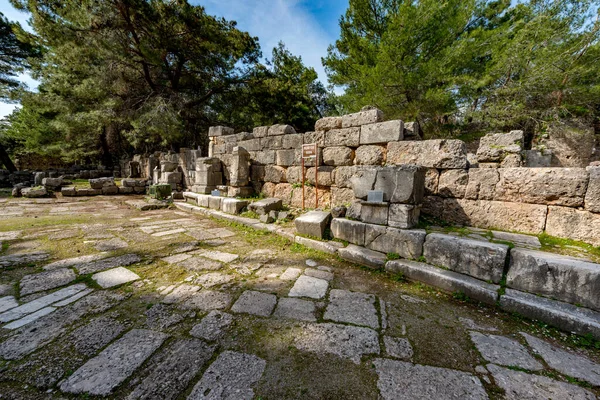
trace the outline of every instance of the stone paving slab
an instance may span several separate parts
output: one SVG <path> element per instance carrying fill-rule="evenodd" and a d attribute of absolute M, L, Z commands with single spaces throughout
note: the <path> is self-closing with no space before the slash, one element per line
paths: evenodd
<path fill-rule="evenodd" d="M 377 385 L 384 400 L 425 400 L 466 399 L 471 400 L 488 399 L 488 396 L 478 378 L 469 373 L 443 368 L 412 364 L 405 362 L 386 359 L 377 359 L 373 362 L 379 377 Z"/>
<path fill-rule="evenodd" d="M 505 391 L 504 396 L 505 400 L 546 400 L 550 399 L 563 400 L 595 400 L 596 396 L 592 393 L 580 387 L 568 383 L 557 381 L 547 377 L 530 374 L 524 372 L 507 369 L 492 364 L 486 367 L 492 375 L 496 384 Z"/>
<path fill-rule="evenodd" d="M 113 268 L 118 267 L 122 267 L 130 265 L 137 263 L 141 261 L 141 257 L 136 254 L 127 254 L 121 256 L 106 258 L 100 260 L 94 261 L 87 263 L 81 265 L 76 268 L 80 274 L 87 274 L 94 273 Z"/>
<path fill-rule="evenodd" d="M 200 286 L 186 285 L 188 284 L 183 284 L 173 289 L 170 293 L 169 292 L 166 296 L 162 301 L 162 303 L 167 304 L 171 304 L 178 303 L 186 299 L 192 295 L 196 292 L 200 290 Z"/>
<path fill-rule="evenodd" d="M 270 316 L 277 302 L 277 298 L 275 295 L 271 294 L 253 291 L 245 291 L 238 299 L 232 307 L 231 311 L 237 313 L 243 313 L 266 317 Z"/>
<path fill-rule="evenodd" d="M 330 272 L 324 270 L 311 268 L 307 268 L 304 272 L 305 275 L 329 281 L 332 281 L 334 277 L 334 274 Z"/>
<path fill-rule="evenodd" d="M 359 364 L 363 355 L 376 354 L 380 353 L 379 339 L 376 331 L 368 328 L 350 326 L 328 323 L 320 324 L 305 324 L 297 333 L 293 345 L 300 350 L 319 354 L 326 353 L 330 353 L 342 358 L 347 358 L 351 360 L 356 364 Z"/>
<path fill-rule="evenodd" d="M 490 332 L 496 332 L 499 330 L 495 328 L 490 326 L 485 325 L 481 325 L 477 323 L 473 320 L 468 318 L 460 317 L 458 319 L 460 323 L 462 323 L 467 329 L 472 330 Z"/>
<path fill-rule="evenodd" d="M 315 312 L 316 308 L 314 303 L 311 301 L 294 298 L 281 298 L 278 302 L 277 306 L 273 315 L 278 318 L 282 318 L 298 320 L 312 322 L 316 322 Z"/>
<path fill-rule="evenodd" d="M 384 345 L 386 349 L 387 354 L 392 357 L 407 360 L 412 358 L 413 354 L 413 349 L 410 343 L 407 339 L 403 338 L 399 338 L 388 336 L 384 336 Z"/>
<path fill-rule="evenodd" d="M 49 258 L 49 254 L 45 252 L 35 252 L 31 253 L 17 254 L 12 255 L 0 256 L 0 267 L 7 267 L 39 262 L 47 260 Z"/>
<path fill-rule="evenodd" d="M 19 306 L 19 305 L 14 296 L 6 296 L 4 297 L 0 297 L 0 313 L 2 313 L 6 311 L 16 307 Z"/>
<path fill-rule="evenodd" d="M 4 241 L 4 240 L 8 241 L 9 240 L 15 240 L 21 235 L 22 231 L 8 231 L 4 232 L 0 232 L 0 240 Z"/>
<path fill-rule="evenodd" d="M 185 319 L 185 315 L 176 311 L 173 306 L 159 303 L 154 305 L 146 311 L 146 326 L 153 330 L 163 331 L 179 323 Z"/>
<path fill-rule="evenodd" d="M 347 290 L 331 289 L 329 298 L 330 302 L 324 314 L 324 319 L 339 322 L 349 323 L 357 325 L 367 326 L 375 329 L 379 329 L 379 322 L 376 308 L 375 307 L 375 297 L 374 295 L 348 291 Z"/>
<path fill-rule="evenodd" d="M 126 248 L 129 246 L 127 242 L 119 238 L 114 238 L 105 241 L 101 241 L 96 243 L 95 248 L 100 251 L 112 251 L 121 249 Z"/>
<path fill-rule="evenodd" d="M 232 296 L 230 293 L 211 290 L 202 290 L 202 291 L 194 293 L 185 300 L 180 306 L 181 308 L 186 309 L 198 310 L 208 312 L 214 310 L 223 310 L 230 306 L 233 300 Z"/>
<path fill-rule="evenodd" d="M 178 265 L 190 271 L 194 271 L 213 270 L 211 271 L 219 270 L 223 268 L 223 264 L 220 262 L 212 260 L 196 256 L 198 257 L 192 257 L 178 263 Z"/>
<path fill-rule="evenodd" d="M 94 395 L 107 396 L 126 379 L 149 357 L 161 346 L 168 336 L 163 333 L 139 329 L 134 329 L 108 347 L 97 356 L 86 363 L 59 385 L 62 392 L 78 394 L 83 393 Z"/>
<path fill-rule="evenodd" d="M 163 258 L 161 260 L 170 264 L 176 264 L 186 260 L 193 256 L 192 255 L 183 253 L 184 254 L 178 254 Z"/>
<path fill-rule="evenodd" d="M 193 326 L 189 333 L 191 336 L 210 341 L 214 341 L 223 336 L 225 330 L 230 326 L 233 321 L 233 316 L 227 313 L 214 310 L 204 317 L 201 322 Z"/>
<path fill-rule="evenodd" d="M 92 279 L 96 281 L 98 285 L 105 289 L 120 285 L 138 280 L 140 277 L 133 272 L 123 267 L 118 267 L 116 268 L 97 273 L 92 275 Z"/>
<path fill-rule="evenodd" d="M 194 279 L 194 284 L 195 283 L 205 288 L 210 288 L 226 284 L 234 280 L 236 278 L 232 275 L 229 275 L 216 272 L 207 273 L 200 276 Z"/>
<path fill-rule="evenodd" d="M 224 263 L 229 263 L 234 261 L 239 258 L 239 255 L 214 250 L 212 251 L 204 251 L 197 253 L 203 257 L 207 258 Z"/>
<path fill-rule="evenodd" d="M 42 317 L 47 315 L 55 311 L 56 307 L 49 306 L 27 315 L 10 323 L 3 326 L 2 328 L 11 330 L 19 328 L 31 323 Z"/>
<path fill-rule="evenodd" d="M 178 234 L 185 233 L 187 230 L 183 228 L 176 228 L 178 229 L 173 229 L 160 232 L 153 233 L 152 236 L 155 237 L 162 237 L 174 235 Z"/>
<path fill-rule="evenodd" d="M 472 340 L 484 359 L 489 362 L 501 365 L 517 367 L 533 371 L 543 370 L 543 366 L 531 356 L 525 347 L 515 340 L 502 336 L 492 335 L 488 335 L 477 332 L 471 331 L 470 334 Z"/>
<path fill-rule="evenodd" d="M 595 386 L 600 386 L 600 365 L 585 357 L 568 352 L 550 344 L 547 342 L 532 336 L 525 333 L 520 334 L 525 337 L 528 344 L 542 357 L 549 367 L 554 369 L 563 374 L 589 383 Z"/>
<path fill-rule="evenodd" d="M 302 273 L 301 269 L 297 268 L 289 267 L 291 268 L 287 268 L 283 274 L 281 274 L 280 279 L 286 281 L 293 281 L 297 279 Z"/>
<path fill-rule="evenodd" d="M 63 300 L 53 304 L 53 306 L 60 307 L 62 307 L 70 304 L 80 299 L 81 298 L 86 296 L 94 291 L 94 289 L 89 288 L 79 292 L 74 295 Z"/>
<path fill-rule="evenodd" d="M 158 355 L 150 360 L 150 365 L 141 373 L 148 372 L 146 377 L 127 398 L 128 400 L 143 399 L 154 399 L 169 400 L 176 399 L 211 358 L 215 350 L 215 346 L 211 346 L 199 340 L 193 339 L 179 339 Z"/>
<path fill-rule="evenodd" d="M 96 355 L 97 352 L 113 341 L 117 337 L 127 329 L 124 324 L 111 317 L 105 316 L 101 316 L 93 319 L 85 325 L 72 332 L 65 342 L 72 344 L 76 351 L 89 357 Z"/>
<path fill-rule="evenodd" d="M 254 398 L 254 391 L 252 388 L 260 379 L 264 371 L 266 364 L 265 360 L 253 355 L 230 351 L 226 351 L 221 353 L 215 362 L 213 362 L 193 389 L 191 393 L 187 398 L 189 400 L 213 399 L 250 400 Z"/>
<path fill-rule="evenodd" d="M 94 254 L 77 257 L 66 259 L 61 260 L 48 264 L 44 266 L 44 270 L 50 270 L 62 268 L 71 267 L 81 264 L 89 263 L 90 262 L 99 260 L 103 258 L 107 257 L 108 253 L 97 253 L 99 254 Z"/>
<path fill-rule="evenodd" d="M 66 268 L 61 268 L 43 272 L 37 274 L 27 275 L 22 278 L 20 282 L 20 295 L 22 296 L 43 291 L 49 290 L 66 285 L 76 279 L 76 276 L 73 270 Z"/>
<path fill-rule="evenodd" d="M 301 275 L 296 281 L 294 285 L 287 296 L 292 297 L 306 297 L 316 299 L 320 299 L 325 297 L 328 287 L 328 282 L 325 280 L 304 275 Z"/>

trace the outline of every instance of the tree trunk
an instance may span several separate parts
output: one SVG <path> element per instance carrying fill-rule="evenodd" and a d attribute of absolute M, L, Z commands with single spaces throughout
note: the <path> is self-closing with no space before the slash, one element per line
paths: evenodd
<path fill-rule="evenodd" d="M 10 158 L 3 145 L 1 143 L 0 146 L 0 166 L 4 165 L 8 171 L 12 173 L 16 171 L 17 170 L 14 164 Z"/>

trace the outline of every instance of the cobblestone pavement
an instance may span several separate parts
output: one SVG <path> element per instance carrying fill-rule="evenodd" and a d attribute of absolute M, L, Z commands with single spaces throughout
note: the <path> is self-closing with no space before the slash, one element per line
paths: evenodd
<path fill-rule="evenodd" d="M 0 200 L 0 399 L 55 399 L 103 396 L 125 399 L 595 399 L 600 392 L 600 352 L 593 340 L 558 332 L 534 321 L 528 321 L 402 279 L 345 263 L 331 256 L 294 245 L 277 236 L 174 210 L 141 212 L 127 207 L 119 198 L 101 197 L 93 199 L 28 201 L 16 199 Z"/>

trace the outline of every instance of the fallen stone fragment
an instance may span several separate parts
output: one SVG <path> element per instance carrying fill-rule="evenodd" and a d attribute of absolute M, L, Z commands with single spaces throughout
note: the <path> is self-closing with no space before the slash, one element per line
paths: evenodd
<path fill-rule="evenodd" d="M 412 347 L 410 343 L 407 339 L 388 336 L 384 336 L 384 343 L 386 350 L 387 354 L 392 357 L 407 360 L 413 357 L 413 351 Z"/>
<path fill-rule="evenodd" d="M 233 306 L 231 310 L 236 313 L 244 313 L 266 317 L 270 316 L 277 302 L 277 298 L 275 295 L 271 294 L 254 291 L 245 291 L 239 298 Z"/>
<path fill-rule="evenodd" d="M 580 387 L 567 383 L 554 380 L 544 376 L 535 375 L 504 368 L 491 364 L 486 367 L 492 375 L 496 384 L 505 391 L 504 396 L 505 400 L 521 400 L 525 399 L 540 400 L 554 399 L 569 400 L 595 400 L 596 396 L 592 393 Z"/>
<path fill-rule="evenodd" d="M 386 359 L 377 359 L 373 362 L 379 377 L 377 385 L 384 400 L 419 400 L 442 399 L 456 399 L 483 400 L 488 399 L 486 392 L 478 378 L 468 373 L 449 369 L 413 364 L 405 362 Z"/>
<path fill-rule="evenodd" d="M 190 331 L 190 335 L 202 339 L 210 341 L 214 341 L 218 339 L 223 335 L 225 330 L 230 326 L 233 321 L 233 316 L 227 313 L 214 310 L 204 317 L 200 323 L 195 325 Z"/>
<path fill-rule="evenodd" d="M 543 369 L 543 366 L 530 355 L 525 347 L 515 340 L 506 337 L 494 335 L 487 335 L 477 332 L 471 331 L 470 334 L 472 340 L 483 357 L 489 362 L 506 366 L 518 367 L 532 371 L 538 371 Z"/>
<path fill-rule="evenodd" d="M 219 270 L 223 268 L 223 264 L 217 261 L 211 260 L 201 257 L 192 257 L 178 263 L 178 265 L 190 271 Z"/>
<path fill-rule="evenodd" d="M 306 323 L 298 333 L 293 344 L 298 350 L 311 352 L 319 354 L 326 353 L 330 353 L 339 357 L 351 359 L 355 364 L 359 364 L 363 355 L 374 354 L 380 354 L 379 340 L 377 332 L 368 328 L 341 325 L 329 323 L 314 324 Z"/>
<path fill-rule="evenodd" d="M 301 275 L 296 281 L 289 293 L 289 297 L 307 297 L 315 299 L 320 299 L 325 297 L 328 287 L 328 282 L 325 280 L 304 275 Z"/>
<path fill-rule="evenodd" d="M 108 347 L 96 357 L 90 360 L 76 371 L 67 379 L 60 384 L 61 391 L 74 394 L 87 393 L 92 395 L 107 396 L 126 379 L 153 353 L 161 346 L 168 336 L 162 333 L 148 330 L 134 329 Z"/>
<path fill-rule="evenodd" d="M 106 258 L 99 260 L 83 264 L 77 267 L 79 274 L 87 274 L 99 272 L 105 270 L 112 268 L 118 267 L 122 267 L 134 264 L 140 262 L 141 258 L 136 254 L 126 254 L 126 255 L 114 257 Z"/>
<path fill-rule="evenodd" d="M 293 319 L 298 320 L 312 322 L 316 322 L 315 311 L 315 305 L 313 302 L 305 300 L 293 298 L 281 298 L 278 302 L 277 307 L 273 315 L 279 318 Z"/>
<path fill-rule="evenodd" d="M 336 289 L 332 289 L 330 293 L 330 304 L 328 305 L 323 318 L 329 320 L 366 326 L 375 329 L 379 329 L 379 323 L 377 313 L 375 306 L 375 295 Z"/>
<path fill-rule="evenodd" d="M 123 267 L 119 267 L 94 274 L 92 277 L 102 288 L 109 288 L 138 280 L 140 277 L 133 272 Z"/>
<path fill-rule="evenodd" d="M 63 286 L 75 280 L 76 276 L 72 269 L 62 268 L 31 275 L 24 276 L 20 282 L 20 292 L 21 296 L 29 294 L 48 290 Z"/>
<path fill-rule="evenodd" d="M 214 399 L 250 400 L 254 398 L 254 391 L 251 387 L 259 381 L 264 371 L 266 365 L 266 361 L 253 355 L 230 351 L 226 351 L 221 353 L 215 362 L 213 362 L 193 389 L 187 400 Z"/>

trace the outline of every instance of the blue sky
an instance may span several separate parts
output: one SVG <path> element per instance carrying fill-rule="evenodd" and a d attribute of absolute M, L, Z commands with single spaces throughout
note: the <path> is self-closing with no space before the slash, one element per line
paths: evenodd
<path fill-rule="evenodd" d="M 345 12 L 349 0 L 190 0 L 190 4 L 203 4 L 210 14 L 237 21 L 239 29 L 247 31 L 252 35 L 259 38 L 264 57 L 270 57 L 272 48 L 276 46 L 279 41 L 283 41 L 292 53 L 301 56 L 305 64 L 314 68 L 317 72 L 321 81 L 326 83 L 327 79 L 320 60 L 326 53 L 328 45 L 334 42 L 339 35 L 339 18 Z M 0 0 L 0 11 L 10 20 L 19 22 L 26 28 L 27 15 L 14 9 L 7 0 Z M 16 105 L 0 103 L 0 118 L 10 113 Z M 36 82 L 24 75 L 23 79 L 30 87 L 35 88 Z"/>

